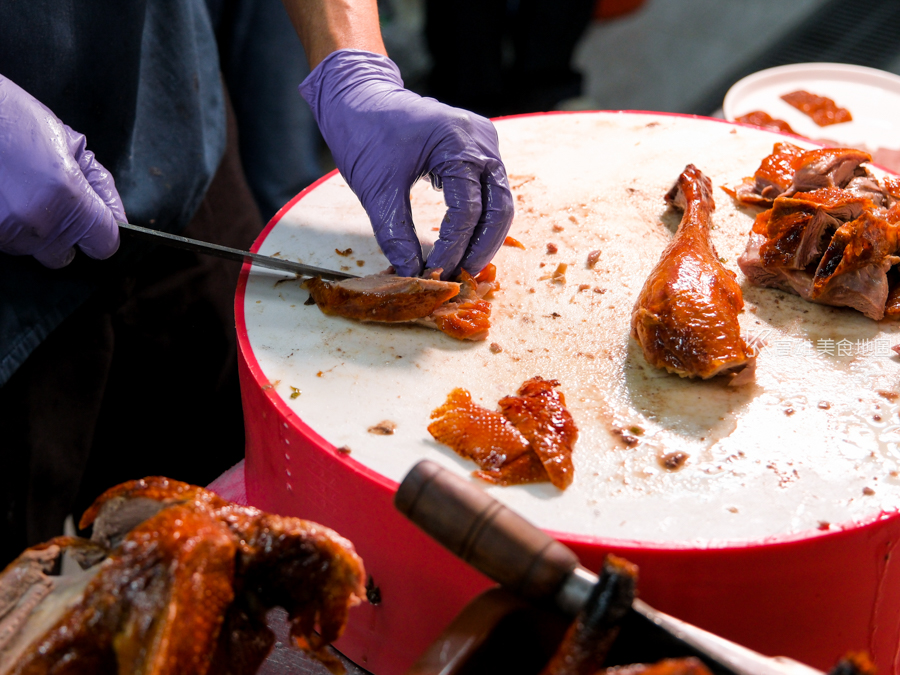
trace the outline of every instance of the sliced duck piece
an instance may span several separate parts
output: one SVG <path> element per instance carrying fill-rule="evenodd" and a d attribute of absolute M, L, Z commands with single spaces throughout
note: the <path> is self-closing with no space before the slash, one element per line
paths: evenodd
<path fill-rule="evenodd" d="M 477 277 L 473 277 L 463 270 L 457 282 L 379 274 L 336 282 L 331 282 L 316 278 L 305 281 L 303 285 L 323 313 L 366 322 L 397 323 L 415 323 L 439 330 L 456 339 L 482 340 L 487 337 L 490 326 L 491 306 L 486 300 L 499 286 L 495 279 L 495 266 L 489 265 Z"/>
<path fill-rule="evenodd" d="M 475 404 L 467 390 L 453 389 L 443 405 L 434 410 L 428 430 L 437 441 L 446 445 L 463 457 L 474 461 L 481 468 L 472 475 L 494 484 L 507 485 L 549 481 L 562 490 L 570 485 L 575 475 L 571 457 L 578 434 L 578 429 L 566 408 L 564 395 L 556 389 L 558 381 L 535 377 L 521 384 L 516 396 L 507 396 L 499 401 L 500 411 L 494 411 Z"/>
<path fill-rule="evenodd" d="M 877 320 L 883 319 L 889 288 L 887 274 L 889 269 L 900 261 L 896 254 L 900 243 L 900 233 L 898 227 L 865 211 L 860 217 L 840 227 L 835 233 L 816 270 L 810 299 L 825 304 L 855 308 L 870 318 Z"/>
<path fill-rule="evenodd" d="M 792 183 L 785 196 L 790 196 L 799 192 L 808 192 L 822 188 L 846 186 L 854 176 L 865 175 L 865 169 L 859 166 L 872 160 L 868 153 L 852 148 L 821 148 L 805 152 L 791 162 L 794 172 Z"/>
<path fill-rule="evenodd" d="M 459 293 L 447 302 L 441 304 L 426 316 L 414 320 L 415 323 L 439 330 L 456 339 L 477 341 L 487 338 L 490 327 L 491 304 L 483 298 L 489 297 L 497 287 L 492 274 L 488 275 L 481 274 L 474 278 L 462 269 L 459 279 Z M 490 281 L 482 280 L 490 275 Z"/>
<path fill-rule="evenodd" d="M 439 305 L 458 295 L 461 284 L 454 282 L 408 277 L 400 277 L 382 274 L 368 276 L 335 282 L 329 282 L 317 277 L 304 282 L 304 286 L 323 313 L 364 321 L 387 322 L 406 322 L 425 317 L 435 311 Z"/>
<path fill-rule="evenodd" d="M 733 273 L 723 266 L 710 240 L 711 215 L 715 207 L 710 180 L 693 165 L 688 165 L 666 197 L 667 202 L 684 213 L 676 235 L 645 282 L 632 312 L 632 336 L 639 342 L 648 363 L 684 377 L 706 378 L 743 368 L 755 358 L 754 350 L 742 339 L 738 316 L 743 307 L 742 293 Z"/>
<path fill-rule="evenodd" d="M 834 100 L 802 90 L 798 90 L 781 96 L 781 99 L 810 117 L 820 127 L 852 121 L 852 115 L 848 109 L 838 106 Z"/>

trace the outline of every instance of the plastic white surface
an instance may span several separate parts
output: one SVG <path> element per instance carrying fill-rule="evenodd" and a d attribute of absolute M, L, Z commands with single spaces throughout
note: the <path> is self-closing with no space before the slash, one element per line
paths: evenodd
<path fill-rule="evenodd" d="M 881 147 L 900 149 L 900 77 L 880 70 L 844 64 L 822 63 L 808 63 L 775 67 L 749 75 L 733 85 L 726 95 L 723 106 L 725 117 L 730 120 L 760 109 L 775 118 L 786 120 L 797 134 L 813 139 L 825 139 L 854 147 L 865 146 L 871 150 Z M 833 99 L 836 104 L 849 110 L 854 119 L 849 122 L 819 127 L 806 115 L 782 100 L 781 96 L 801 89 Z"/>
<path fill-rule="evenodd" d="M 749 287 L 736 264 L 756 211 L 737 208 L 719 186 L 733 186 L 752 173 L 780 136 L 761 130 L 688 117 L 619 113 L 588 113 L 513 118 L 496 123 L 518 211 L 510 234 L 528 248 L 503 247 L 495 260 L 503 289 L 493 302 L 493 327 L 488 341 L 467 344 L 422 327 L 363 324 L 323 315 L 294 280 L 277 284 L 278 274 L 254 268 L 247 284 L 245 311 L 250 342 L 261 367 L 289 407 L 333 445 L 350 447 L 353 458 L 397 482 L 419 458 L 430 458 L 466 477 L 475 466 L 434 442 L 426 430 L 430 414 L 454 387 L 463 387 L 488 408 L 533 375 L 558 379 L 581 434 L 574 453 L 576 480 L 565 493 L 547 484 L 488 489 L 492 494 L 541 527 L 577 534 L 683 544 L 769 538 L 867 518 L 900 505 L 900 420 L 895 392 L 900 392 L 900 362 L 889 347 L 899 341 L 897 323 L 876 323 L 853 311 L 815 305 L 777 291 Z M 629 334 L 631 305 L 680 217 L 666 210 L 663 196 L 687 163 L 694 163 L 714 181 L 716 202 L 714 244 L 745 290 L 742 324 L 748 334 L 766 337 L 755 384 L 734 389 L 721 380 L 704 382 L 679 379 L 648 366 Z M 259 252 L 327 267 L 376 272 L 388 266 L 372 236 L 366 215 L 343 180 L 335 175 L 296 203 L 266 237 Z M 443 213 L 442 196 L 423 182 L 412 191 L 415 219 L 423 239 L 433 240 Z M 658 457 L 678 449 L 690 455 L 681 471 L 664 470 Z M 563 262 L 570 264 L 565 285 L 539 279 Z M 393 436 L 373 435 L 366 430 L 384 419 L 397 423 Z M 638 445 L 628 448 L 620 434 L 639 427 Z M 603 251 L 594 269 L 585 266 L 589 251 Z M 551 241 L 559 252 L 546 253 Z"/>

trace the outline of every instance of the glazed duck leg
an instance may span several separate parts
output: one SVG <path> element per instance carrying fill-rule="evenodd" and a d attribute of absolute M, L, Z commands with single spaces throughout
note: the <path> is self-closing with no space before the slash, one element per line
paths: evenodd
<path fill-rule="evenodd" d="M 648 363 L 684 377 L 708 378 L 744 367 L 754 359 L 754 352 L 741 337 L 738 315 L 743 306 L 742 293 L 732 273 L 723 267 L 710 240 L 711 214 L 715 207 L 710 180 L 693 165 L 688 165 L 666 197 L 668 203 L 684 212 L 678 231 L 644 284 L 632 313 L 632 335 L 640 343 Z"/>

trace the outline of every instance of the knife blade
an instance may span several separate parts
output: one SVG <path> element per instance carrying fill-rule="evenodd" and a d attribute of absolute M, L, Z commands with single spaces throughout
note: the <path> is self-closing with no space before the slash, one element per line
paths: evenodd
<path fill-rule="evenodd" d="M 454 554 L 509 590 L 527 599 L 551 601 L 566 614 L 574 615 L 586 604 L 599 576 L 582 566 L 574 552 L 475 486 L 429 460 L 422 460 L 412 468 L 400 484 L 394 499 L 396 508 L 426 533 Z M 671 635 L 738 675 L 825 675 L 820 671 L 784 657 L 768 657 L 658 611 L 636 598 L 631 608 Z"/>
<path fill-rule="evenodd" d="M 117 222 L 120 231 L 134 238 L 150 241 L 167 246 L 201 253 L 239 262 L 248 262 L 265 268 L 296 273 L 300 276 L 338 280 L 356 278 L 360 276 L 341 271 L 335 271 L 233 248 L 159 231 L 123 222 Z"/>

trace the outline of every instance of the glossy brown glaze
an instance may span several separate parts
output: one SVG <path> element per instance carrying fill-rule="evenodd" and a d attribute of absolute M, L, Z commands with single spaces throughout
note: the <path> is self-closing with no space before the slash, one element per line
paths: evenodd
<path fill-rule="evenodd" d="M 121 541 L 109 549 L 78 601 L 64 611 L 52 627 L 29 644 L 4 673 L 65 673 L 70 674 L 143 673 L 149 675 L 200 675 L 225 672 L 243 675 L 255 672 L 275 641 L 264 620 L 267 609 L 278 605 L 287 609 L 294 641 L 327 659 L 323 647 L 341 635 L 349 607 L 365 598 L 363 565 L 350 543 L 326 528 L 304 520 L 270 515 L 248 507 L 236 506 L 201 488 L 162 478 L 150 478 L 124 484 L 103 494 L 80 521 Z M 131 505 L 143 511 L 149 502 L 158 512 L 123 532 L 114 533 L 111 524 L 127 523 Z"/>
<path fill-rule="evenodd" d="M 316 278 L 305 281 L 304 286 L 323 313 L 363 321 L 388 322 L 407 322 L 427 316 L 443 303 L 459 293 L 459 283 L 427 279 L 400 277 L 385 275 L 372 275 L 367 277 L 336 282 L 331 282 Z"/>
<path fill-rule="evenodd" d="M 551 481 L 558 488 L 565 489 L 575 477 L 571 456 L 579 432 L 566 407 L 564 396 L 557 389 L 559 382 L 535 377 L 523 383 L 516 396 L 509 396 L 499 400 L 500 411 L 494 411 L 475 404 L 466 390 L 454 388 L 444 404 L 432 412 L 428 430 L 437 441 L 449 446 L 460 455 L 476 462 L 480 468 L 474 475 L 489 482 L 504 485 Z"/>
<path fill-rule="evenodd" d="M 648 362 L 684 377 L 708 378 L 743 367 L 755 357 L 753 351 L 742 339 L 738 317 L 743 305 L 742 294 L 733 274 L 722 265 L 710 240 L 711 215 L 715 207 L 709 179 L 692 165 L 688 165 L 666 198 L 674 206 L 684 211 L 678 230 L 643 286 L 632 313 L 632 336 L 638 341 Z"/>
<path fill-rule="evenodd" d="M 786 121 L 776 118 L 761 110 L 757 110 L 735 118 L 736 122 L 758 126 L 764 128 L 787 133 L 795 133 Z"/>
<path fill-rule="evenodd" d="M 850 111 L 837 105 L 832 99 L 810 93 L 804 90 L 799 90 L 781 96 L 780 98 L 810 117 L 820 127 L 852 121 L 852 116 Z"/>

